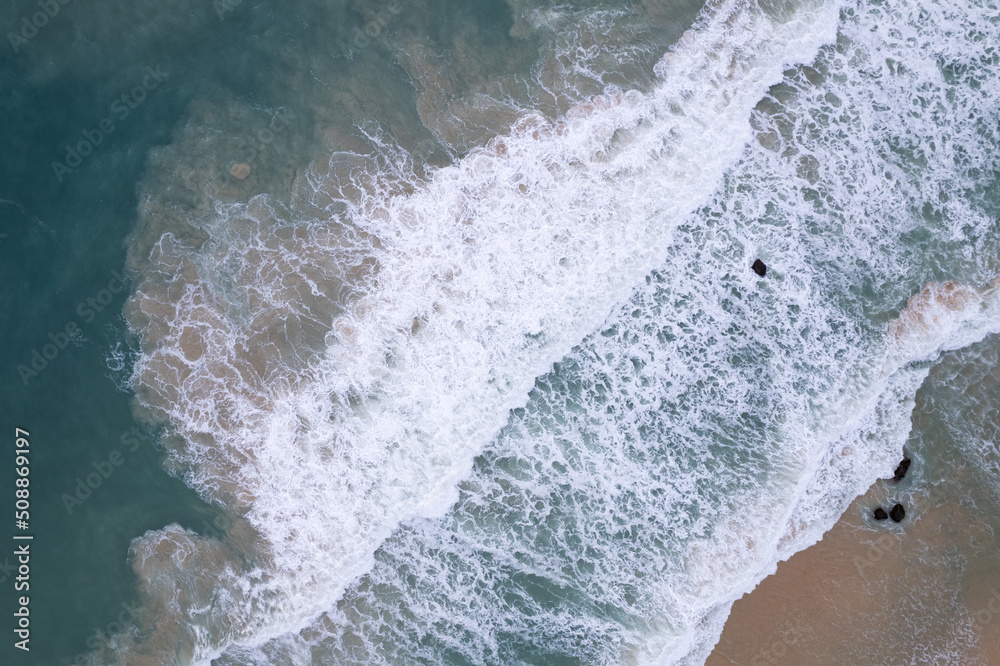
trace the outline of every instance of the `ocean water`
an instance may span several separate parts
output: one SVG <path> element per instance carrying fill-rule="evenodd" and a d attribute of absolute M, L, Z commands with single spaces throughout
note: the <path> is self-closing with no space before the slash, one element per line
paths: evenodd
<path fill-rule="evenodd" d="M 982 506 L 996 507 L 994 334 L 1000 331 L 1000 7 L 992 1 L 874 0 L 381 1 L 67 3 L 31 32 L 36 5 L 19 0 L 0 7 L 0 25 L 13 26 L 0 55 L 5 132 L 0 192 L 7 424 L 33 433 L 33 652 L 2 646 L 12 663 L 149 664 L 702 664 L 717 641 L 732 603 L 784 559 L 819 540 L 854 500 L 897 465 L 905 444 L 929 471 L 910 480 L 915 503 L 958 449 L 977 471 L 960 479 Z M 988 570 L 995 556 L 982 548 L 964 555 Z M 977 637 L 954 629 L 957 654 Z M 758 257 L 769 266 L 763 278 L 749 268 Z M 56 355 L 30 365 L 52 340 Z"/>

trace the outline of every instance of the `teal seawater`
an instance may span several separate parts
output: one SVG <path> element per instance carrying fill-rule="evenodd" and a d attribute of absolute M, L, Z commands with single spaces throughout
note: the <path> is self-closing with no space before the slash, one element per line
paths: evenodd
<path fill-rule="evenodd" d="M 4 358 L 0 383 L 5 458 L 0 475 L 0 493 L 4 498 L 2 615 L 9 620 L 15 608 L 14 567 L 14 445 L 15 427 L 31 432 L 31 495 L 30 654 L 13 648 L 12 622 L 5 620 L 0 662 L 7 664 L 70 664 L 114 628 L 125 607 L 135 608 L 135 581 L 126 555 L 132 538 L 173 521 L 203 532 L 216 516 L 186 485 L 163 470 L 154 432 L 133 421 L 129 394 L 124 388 L 131 362 L 121 310 L 132 282 L 127 281 L 110 302 L 87 304 L 125 273 L 126 238 L 136 221 L 137 187 L 150 147 L 170 141 L 173 127 L 197 91 L 224 85 L 253 89 L 251 74 L 266 71 L 248 47 L 258 14 L 248 10 L 221 22 L 208 1 L 199 10 L 197 24 L 186 33 L 168 30 L 147 18 L 130 3 L 69 3 L 15 54 L 7 32 L 20 33 L 20 19 L 40 10 L 34 2 L 7 3 L 0 17 L 4 38 L 0 48 L 0 239 L 0 340 Z M 79 333 L 35 374 L 28 374 L 34 353 L 61 336 L 68 323 L 77 325 Z M 85 131 L 101 140 L 70 174 L 53 168 L 53 162 L 66 163 L 67 147 L 86 139 Z M 168 76 L 138 102 L 131 91 L 146 78 L 146 67 L 158 68 Z M 121 461 L 106 478 L 93 476 L 117 451 Z M 114 130 L 96 135 L 103 119 L 113 118 Z M 135 427 L 145 439 L 121 439 Z M 89 476 L 94 489 L 78 487 Z"/>

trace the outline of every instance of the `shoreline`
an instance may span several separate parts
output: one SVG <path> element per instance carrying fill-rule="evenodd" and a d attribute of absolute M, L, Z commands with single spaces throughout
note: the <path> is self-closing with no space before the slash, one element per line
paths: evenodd
<path fill-rule="evenodd" d="M 1000 430 L 1000 415 L 984 406 L 996 403 L 1000 373 L 992 362 L 1000 351 L 1000 336 L 992 336 L 971 348 L 946 355 L 935 366 L 917 395 L 908 453 L 914 463 L 902 480 L 882 478 L 856 499 L 819 542 L 778 564 L 775 572 L 734 603 L 719 640 L 705 666 L 809 665 L 849 662 L 853 666 L 912 664 L 1000 665 L 1000 543 L 990 448 Z M 888 511 L 899 500 L 907 512 L 901 522 L 874 519 L 876 507 Z"/>
<path fill-rule="evenodd" d="M 992 529 L 952 500 L 905 525 L 873 529 L 865 517 L 885 481 L 881 480 L 864 495 L 858 498 L 820 542 L 778 564 L 776 572 L 734 603 L 720 639 L 705 666 L 756 666 L 764 664 L 830 664 L 834 654 L 856 666 L 920 663 L 1000 664 L 1000 563 L 977 552 L 993 541 Z M 980 554 L 961 568 L 947 566 L 959 549 Z"/>

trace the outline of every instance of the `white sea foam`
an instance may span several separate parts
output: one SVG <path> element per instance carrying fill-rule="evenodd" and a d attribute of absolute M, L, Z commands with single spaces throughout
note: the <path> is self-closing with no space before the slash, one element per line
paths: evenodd
<path fill-rule="evenodd" d="M 900 304 L 929 278 L 932 250 L 901 238 L 915 228 L 947 238 L 983 238 L 991 222 L 958 199 L 942 203 L 937 227 L 909 210 L 896 225 L 863 218 L 910 206 L 928 171 L 914 171 L 871 146 L 873 127 L 899 122 L 914 151 L 938 128 L 931 119 L 869 117 L 911 85 L 938 81 L 931 105 L 950 90 L 902 37 L 866 32 L 883 10 L 850 5 L 839 42 L 823 50 L 824 72 L 785 67 L 812 62 L 821 46 L 835 42 L 839 4 L 769 4 L 716 2 L 657 68 L 661 83 L 648 94 L 614 91 L 576 108 L 557 124 L 526 115 L 509 134 L 400 192 L 405 169 L 360 182 L 343 198 L 346 220 L 291 222 L 264 197 L 199 223 L 210 238 L 195 251 L 168 234 L 153 253 L 164 279 L 140 285 L 134 304 L 145 347 L 135 373 L 138 395 L 170 423 L 178 441 L 170 460 L 204 496 L 226 504 L 246 521 L 221 544 L 170 529 L 136 541 L 137 568 L 158 611 L 186 628 L 194 662 L 220 655 L 237 663 L 426 660 L 454 653 L 480 663 L 510 663 L 521 647 L 602 660 L 693 664 L 711 649 L 733 598 L 771 571 L 776 560 L 817 540 L 855 495 L 891 465 L 909 428 L 910 399 L 935 353 L 983 337 L 998 317 L 991 293 L 931 312 L 892 332 L 871 319 Z M 929 57 L 948 54 L 947 31 L 924 36 L 911 15 L 899 24 L 933 42 Z M 325 197 L 342 154 L 308 180 Z M 979 145 L 959 123 L 950 151 Z M 759 254 L 773 267 L 761 282 L 747 268 Z M 897 72 L 874 57 L 889 48 L 907 66 Z M 944 165 L 929 177 L 940 188 L 956 175 Z M 879 69 L 878 83 L 858 81 L 866 66 Z M 348 283 L 359 298 L 332 293 Z M 855 278 L 874 294 L 850 290 Z M 474 457 L 491 451 L 473 472 Z"/>

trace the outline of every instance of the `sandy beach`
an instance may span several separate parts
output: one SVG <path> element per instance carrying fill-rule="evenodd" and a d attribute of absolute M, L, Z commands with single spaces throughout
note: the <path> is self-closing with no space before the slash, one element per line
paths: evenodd
<path fill-rule="evenodd" d="M 776 572 L 735 603 L 720 640 L 706 666 L 757 666 L 763 664 L 880 666 L 901 664 L 1000 665 L 1000 561 L 996 529 L 995 499 L 984 479 L 993 475 L 997 428 L 995 410 L 982 407 L 996 402 L 996 370 L 986 371 L 998 345 L 995 339 L 980 343 L 973 351 L 947 356 L 932 372 L 917 398 L 912 441 L 916 449 L 931 449 L 931 456 L 916 458 L 905 480 L 882 479 L 855 501 L 820 542 L 779 564 Z M 873 510 L 880 505 L 887 511 L 898 499 L 908 511 L 902 522 L 873 520 Z M 935 405 L 943 402 L 961 406 L 958 418 L 942 419 Z"/>

